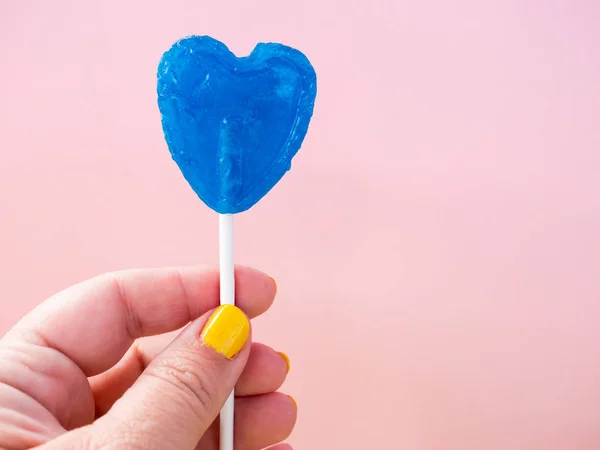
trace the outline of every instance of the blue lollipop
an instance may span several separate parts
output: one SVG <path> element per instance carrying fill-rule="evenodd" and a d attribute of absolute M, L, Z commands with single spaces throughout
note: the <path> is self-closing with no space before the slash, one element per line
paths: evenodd
<path fill-rule="evenodd" d="M 247 210 L 260 200 L 282 177 L 291 168 L 291 160 L 301 146 L 311 119 L 316 92 L 316 75 L 308 59 L 297 50 L 278 44 L 258 44 L 249 56 L 238 58 L 222 43 L 206 36 L 194 36 L 177 41 L 163 56 L 158 69 L 158 101 L 165 138 L 172 156 L 191 187 L 206 205 L 220 214 L 233 214 Z"/>
<path fill-rule="evenodd" d="M 249 56 L 238 58 L 222 43 L 207 36 L 191 36 L 176 42 L 163 56 L 158 67 L 157 80 L 158 105 L 162 118 L 162 127 L 170 153 L 193 190 L 204 203 L 219 214 L 219 223 L 221 304 L 234 304 L 233 215 L 248 210 L 270 191 L 290 168 L 292 159 L 300 148 L 309 126 L 316 94 L 316 74 L 308 59 L 298 50 L 276 43 L 258 44 Z M 233 450 L 233 393 L 221 412 L 221 450 Z"/>

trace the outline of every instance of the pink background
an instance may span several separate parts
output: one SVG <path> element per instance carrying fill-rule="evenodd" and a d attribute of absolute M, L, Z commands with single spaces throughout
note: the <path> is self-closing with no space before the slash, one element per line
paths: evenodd
<path fill-rule="evenodd" d="M 168 1 L 37 1 L 0 1 L 0 332 L 4 331 L 36 303 L 65 286 L 104 271 L 142 266 L 216 263 L 216 217 L 199 202 L 171 162 L 163 140 L 155 98 L 155 71 L 160 54 L 177 38 L 191 34 L 211 34 L 244 55 L 259 41 L 281 41 L 301 49 L 311 58 L 320 79 L 314 122 L 292 171 L 264 201 L 237 220 L 237 261 L 262 268 L 277 277 L 281 293 L 272 312 L 255 324 L 257 337 L 290 354 L 293 368 L 285 388 L 300 401 L 300 418 L 291 442 L 299 449 L 407 449 L 414 450 L 597 449 L 600 445 L 600 61 L 598 57 L 600 4 L 593 0 L 455 0 Z"/>

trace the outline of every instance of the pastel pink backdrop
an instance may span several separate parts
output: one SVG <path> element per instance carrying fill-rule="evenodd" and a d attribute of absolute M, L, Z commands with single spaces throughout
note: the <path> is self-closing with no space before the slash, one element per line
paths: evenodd
<path fill-rule="evenodd" d="M 255 325 L 257 337 L 290 354 L 293 368 L 285 388 L 300 402 L 299 421 L 291 441 L 299 449 L 412 449 L 418 450 L 595 449 L 600 447 L 600 65 L 598 56 L 600 5 L 595 1 L 368 0 L 239 1 L 1 1 L 0 5 L 0 328 L 2 332 L 42 299 L 70 284 L 104 271 L 134 267 L 217 262 L 216 219 L 195 197 L 170 159 L 162 137 L 155 97 L 155 69 L 161 53 L 180 36 L 209 33 L 244 55 L 259 41 L 281 41 L 300 48 L 311 58 L 319 77 L 319 92 L 313 124 L 292 171 L 267 198 L 237 221 L 237 261 L 262 268 L 276 277 L 281 290 L 275 308 Z"/>

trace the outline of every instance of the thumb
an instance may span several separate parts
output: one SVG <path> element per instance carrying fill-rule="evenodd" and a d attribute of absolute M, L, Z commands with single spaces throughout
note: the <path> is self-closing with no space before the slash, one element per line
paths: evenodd
<path fill-rule="evenodd" d="M 216 309 L 209 318 L 206 314 L 190 324 L 146 369 L 136 382 L 105 416 L 95 423 L 101 430 L 94 430 L 94 434 L 117 444 L 118 448 L 171 449 L 193 450 L 203 435 L 215 419 L 234 387 L 247 361 L 250 350 L 250 321 L 240 309 L 231 305 L 225 305 Z"/>

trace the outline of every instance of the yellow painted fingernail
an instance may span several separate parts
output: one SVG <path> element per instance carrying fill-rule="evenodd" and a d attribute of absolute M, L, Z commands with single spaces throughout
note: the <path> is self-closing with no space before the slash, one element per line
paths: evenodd
<path fill-rule="evenodd" d="M 233 359 L 244 346 L 249 336 L 250 328 L 250 324 L 248 319 L 244 313 L 238 308 L 232 305 L 223 305 L 215 310 L 205 326 L 201 334 L 201 339 L 203 343 L 229 359 Z"/>
<path fill-rule="evenodd" d="M 286 363 L 287 369 L 288 374 L 289 372 L 291 367 L 290 363 L 290 359 L 289 358 L 286 354 L 282 352 L 278 352 L 279 355 L 283 358 Z"/>
<path fill-rule="evenodd" d="M 298 409 L 298 405 L 296 401 L 292 396 L 288 395 L 288 396 L 293 403 L 296 408 L 297 409 Z"/>

